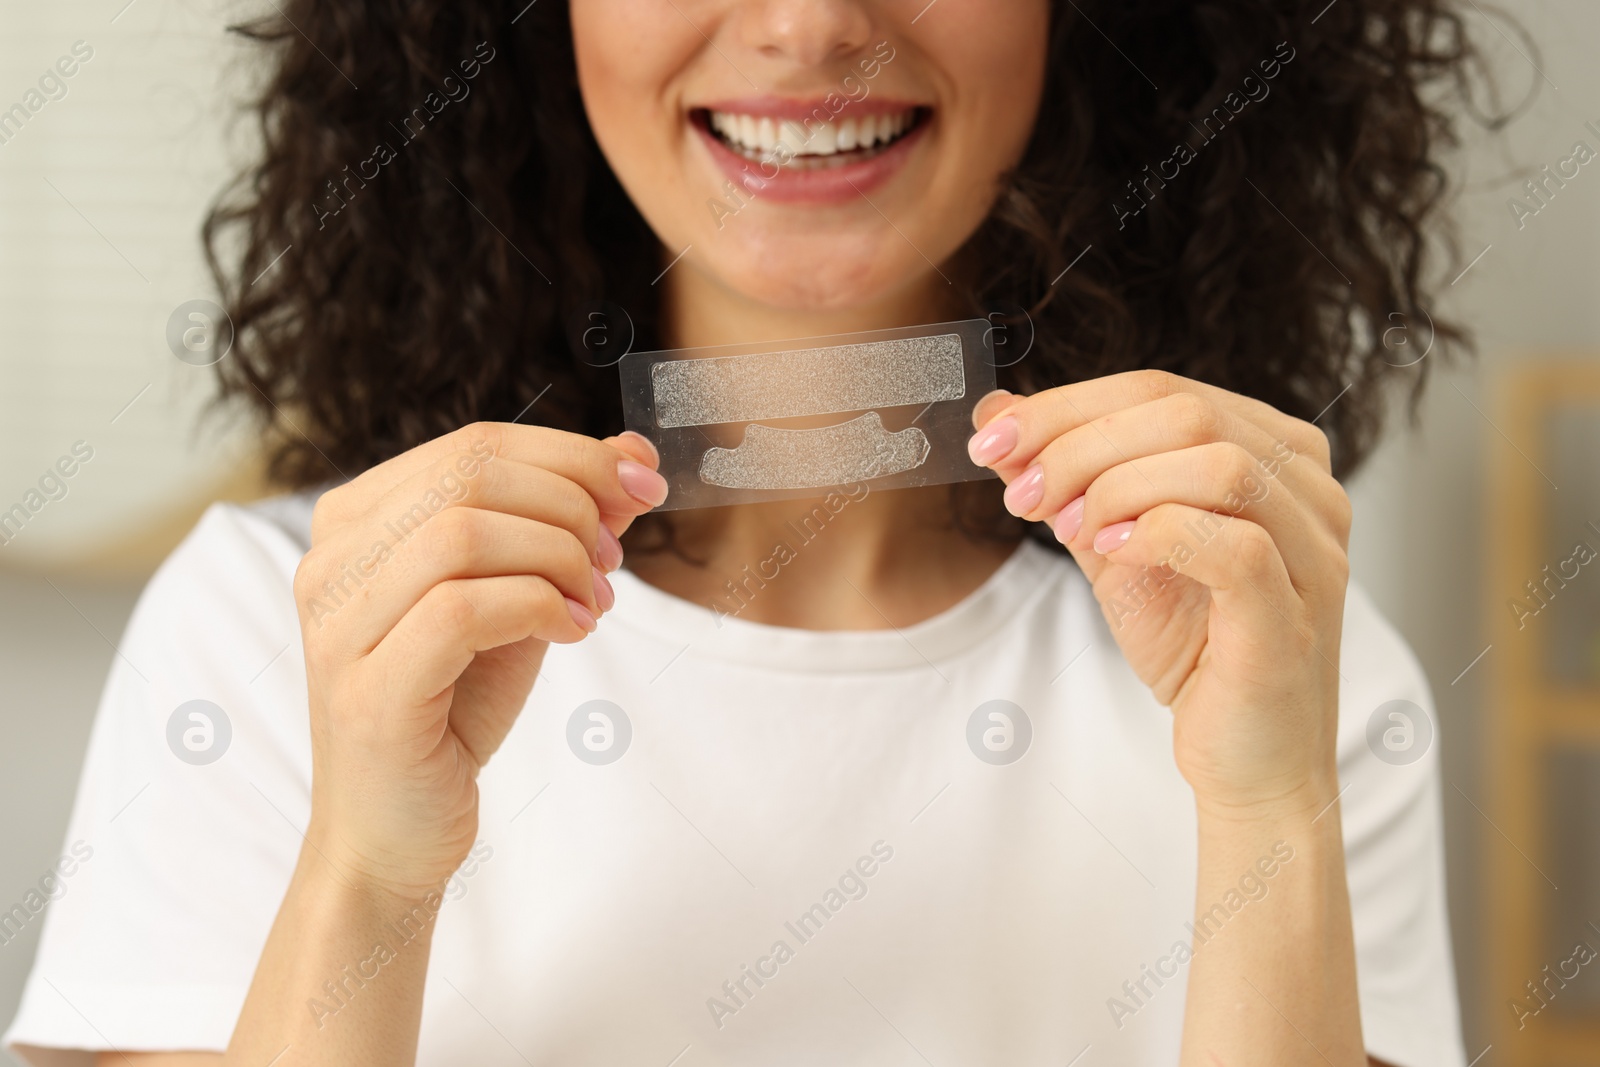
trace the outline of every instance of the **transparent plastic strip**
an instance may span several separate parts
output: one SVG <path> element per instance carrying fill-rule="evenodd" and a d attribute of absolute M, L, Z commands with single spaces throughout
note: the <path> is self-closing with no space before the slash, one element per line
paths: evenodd
<path fill-rule="evenodd" d="M 995 477 L 991 471 L 972 464 L 966 452 L 973 407 L 995 384 L 990 322 L 975 319 L 891 330 L 753 344 L 628 354 L 620 364 L 626 426 L 656 444 L 670 491 L 664 510 L 823 495 L 834 489 L 892 489 Z"/>

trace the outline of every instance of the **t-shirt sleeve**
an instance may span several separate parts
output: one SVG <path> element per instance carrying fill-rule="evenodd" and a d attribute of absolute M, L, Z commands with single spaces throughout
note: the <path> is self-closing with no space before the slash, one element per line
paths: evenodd
<path fill-rule="evenodd" d="M 1446 901 L 1438 722 L 1425 674 L 1403 637 L 1383 618 L 1365 591 L 1352 582 L 1347 600 L 1341 652 L 1341 702 L 1338 746 L 1342 818 L 1355 940 L 1363 1037 L 1369 1055 L 1398 1067 L 1465 1067 Z"/>
<path fill-rule="evenodd" d="M 0 1042 L 26 1063 L 61 1067 L 92 1064 L 94 1050 L 225 1050 L 301 845 L 310 805 L 310 756 L 305 678 L 291 579 L 302 550 L 289 533 L 248 508 L 215 504 L 149 580 L 122 635 L 99 703 L 59 865 L 36 915 L 25 902 L 23 921 L 43 922 L 40 944 L 17 1014 Z"/>

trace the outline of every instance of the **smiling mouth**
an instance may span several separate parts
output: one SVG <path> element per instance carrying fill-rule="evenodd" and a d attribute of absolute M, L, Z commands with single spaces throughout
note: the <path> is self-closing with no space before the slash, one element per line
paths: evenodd
<path fill-rule="evenodd" d="M 873 159 L 922 126 L 931 112 L 925 107 L 912 107 L 896 112 L 874 114 L 840 115 L 820 124 L 813 119 L 796 120 L 763 115 L 697 109 L 691 119 L 732 152 L 752 162 L 777 161 L 787 170 L 800 171 L 843 167 Z"/>

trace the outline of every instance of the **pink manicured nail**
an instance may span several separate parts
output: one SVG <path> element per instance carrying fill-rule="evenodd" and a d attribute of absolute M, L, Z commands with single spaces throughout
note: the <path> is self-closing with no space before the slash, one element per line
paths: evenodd
<path fill-rule="evenodd" d="M 602 522 L 598 528 L 596 553 L 602 569 L 607 572 L 617 571 L 623 559 L 623 551 L 619 538 Z"/>
<path fill-rule="evenodd" d="M 595 616 L 582 604 L 570 598 L 565 598 L 571 616 L 576 624 L 585 631 L 592 633 L 597 627 Z"/>
<path fill-rule="evenodd" d="M 613 588 L 602 571 L 597 568 L 592 568 L 594 580 L 595 600 L 602 613 L 608 611 L 615 605 L 615 596 Z"/>
<path fill-rule="evenodd" d="M 1128 541 L 1135 524 L 1132 520 L 1113 524 L 1102 529 L 1095 536 L 1093 542 L 1094 549 L 1101 554 L 1106 554 L 1123 546 Z"/>
<path fill-rule="evenodd" d="M 969 456 L 977 466 L 989 466 L 1003 459 L 1017 447 L 1019 439 L 1019 425 L 1015 417 L 1008 416 L 996 421 L 969 440 Z"/>
<path fill-rule="evenodd" d="M 659 474 L 640 464 L 631 460 L 623 460 L 618 462 L 618 478 L 623 488 L 630 496 L 652 508 L 664 502 L 668 494 L 667 482 Z"/>
<path fill-rule="evenodd" d="M 1034 465 L 1028 469 L 1008 486 L 1003 497 L 1005 505 L 1012 514 L 1021 517 L 1036 509 L 1043 500 L 1044 492 L 1044 472 L 1042 466 Z"/>
<path fill-rule="evenodd" d="M 1054 534 L 1062 544 L 1069 544 L 1080 530 L 1083 522 L 1085 506 L 1085 496 L 1079 496 L 1068 504 L 1058 515 L 1054 524 Z"/>

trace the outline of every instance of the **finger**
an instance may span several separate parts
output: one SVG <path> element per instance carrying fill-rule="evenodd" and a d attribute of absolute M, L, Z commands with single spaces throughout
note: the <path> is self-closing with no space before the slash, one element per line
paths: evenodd
<path fill-rule="evenodd" d="M 1329 466 L 1328 438 L 1313 425 L 1283 413 L 1261 401 L 1163 371 L 1143 370 L 1112 375 L 1042 391 L 985 412 L 989 419 L 968 445 L 975 463 L 995 468 L 1005 479 L 1025 469 L 1046 445 L 1072 430 L 1150 402 L 1176 396 L 1190 397 L 1195 405 L 1195 418 L 1203 422 L 1206 416 L 1202 401 L 1260 427 L 1273 438 L 1285 441 L 1296 453 L 1309 455 L 1326 470 Z"/>
<path fill-rule="evenodd" d="M 624 433 L 603 439 L 604 443 L 616 448 L 651 470 L 659 472 L 660 458 L 658 449 L 649 439 L 634 431 L 625 431 Z M 613 535 L 608 541 L 615 543 L 616 565 L 621 566 L 621 547 L 618 539 L 632 524 L 637 515 L 633 514 L 602 515 L 602 526 Z M 601 566 L 606 570 L 612 570 L 616 568 Z"/>
<path fill-rule="evenodd" d="M 317 548 L 332 558 L 352 559 L 373 549 L 380 541 L 393 548 L 432 517 L 448 508 L 459 507 L 496 511 L 567 529 L 578 538 L 594 563 L 609 572 L 620 563 L 620 548 L 615 538 L 601 535 L 599 506 L 579 484 L 541 467 L 506 459 L 480 464 L 473 475 L 462 476 L 451 456 L 412 473 L 364 513 L 327 534 Z"/>
<path fill-rule="evenodd" d="M 1206 515 L 1203 523 L 1190 532 L 1192 541 L 1235 517 L 1264 528 L 1277 546 L 1292 584 L 1299 591 L 1321 590 L 1329 583 L 1330 561 L 1344 553 L 1332 532 L 1296 498 L 1288 485 L 1263 477 L 1257 457 L 1239 445 L 1219 441 L 1113 466 L 1090 483 L 1083 498 L 1055 524 L 1056 536 L 1077 553 L 1091 552 L 1101 531 L 1124 524 L 1165 503 L 1185 505 Z"/>
<path fill-rule="evenodd" d="M 601 442 L 626 452 L 635 460 L 655 470 L 659 470 L 660 458 L 659 452 L 654 443 L 644 436 L 634 431 L 629 430 L 617 435 L 606 438 Z"/>
<path fill-rule="evenodd" d="M 1004 410 L 1021 397 L 1003 389 L 996 389 L 982 397 L 974 407 L 972 414 L 972 422 L 974 430 L 980 429 L 996 414 Z"/>
<path fill-rule="evenodd" d="M 537 575 L 510 575 L 443 581 L 427 591 L 376 646 L 364 666 L 384 695 L 383 705 L 395 708 L 425 710 L 428 704 L 455 683 L 477 654 L 532 638 L 544 642 L 567 643 L 579 641 L 591 631 L 554 584 Z"/>
<path fill-rule="evenodd" d="M 454 465 L 468 478 L 476 468 L 503 457 L 546 469 L 580 485 L 594 499 L 603 515 L 634 517 L 665 501 L 666 481 L 632 451 L 577 434 L 540 427 L 482 421 L 424 443 L 365 472 L 350 482 L 327 491 L 319 499 L 313 517 L 313 541 L 372 509 L 375 504 L 418 470 L 443 461 Z M 639 447 L 630 437 L 630 450 Z"/>
<path fill-rule="evenodd" d="M 308 569 L 302 597 L 303 626 L 308 630 L 331 628 L 339 647 L 349 655 L 367 655 L 414 605 L 442 581 L 508 575 L 538 575 L 596 617 L 610 605 L 610 587 L 575 534 L 563 528 L 495 511 L 457 507 L 443 510 L 391 547 L 337 566 L 319 561 Z"/>
<path fill-rule="evenodd" d="M 1136 469 L 1149 457 L 1218 442 L 1234 443 L 1259 456 L 1275 475 L 1293 453 L 1258 426 L 1191 394 L 1177 394 L 1130 408 L 1071 429 L 1041 448 L 1020 471 L 1008 461 L 1001 469 L 1011 472 L 1005 496 L 1006 507 L 1014 514 L 1031 521 L 1045 520 L 1059 513 L 1065 505 L 1083 495 L 1089 485 L 1110 468 L 1133 462 Z"/>
<path fill-rule="evenodd" d="M 1216 606 L 1246 633 L 1276 633 L 1288 622 L 1303 633 L 1303 626 L 1295 620 L 1304 612 L 1275 541 L 1263 527 L 1244 518 L 1222 517 L 1195 507 L 1170 502 L 1158 505 L 1129 523 L 1118 523 L 1101 531 L 1100 548 L 1093 549 L 1111 563 L 1133 567 L 1151 567 L 1157 575 L 1179 573 L 1210 588 Z"/>

